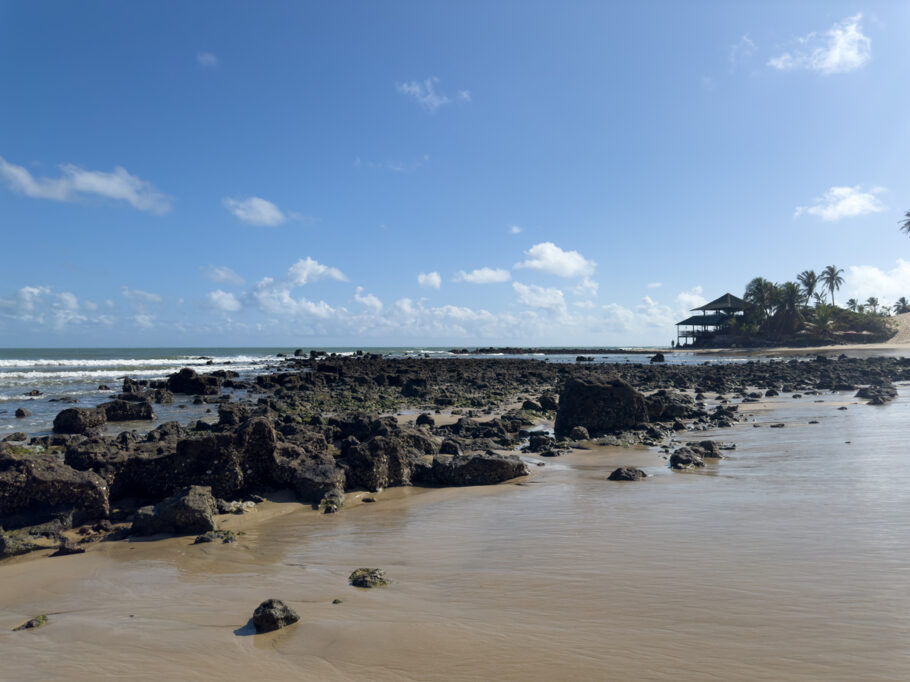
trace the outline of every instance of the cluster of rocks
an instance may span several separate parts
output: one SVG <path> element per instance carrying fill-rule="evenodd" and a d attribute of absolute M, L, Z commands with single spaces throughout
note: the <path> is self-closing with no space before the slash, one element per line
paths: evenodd
<path fill-rule="evenodd" d="M 664 444 L 679 432 L 729 426 L 739 419 L 738 407 L 727 399 L 753 400 L 783 392 L 859 391 L 858 396 L 881 405 L 895 396 L 894 382 L 910 380 L 910 359 L 882 358 L 693 365 L 639 364 L 559 364 L 540 361 L 479 359 L 392 360 L 369 354 L 343 358 L 313 355 L 288 358 L 279 369 L 245 382 L 226 369 L 201 376 L 188 367 L 160 382 L 126 379 L 115 398 L 97 407 L 64 409 L 53 422 L 56 435 L 30 439 L 29 447 L 45 448 L 44 454 L 21 455 L 7 442 L 0 442 L 0 525 L 7 530 L 57 523 L 63 528 L 99 521 L 131 522 L 134 533 L 175 532 L 201 534 L 214 530 L 212 516 L 270 490 L 292 488 L 300 499 L 331 513 L 343 508 L 345 491 L 412 485 L 451 486 L 496 484 L 528 473 L 520 458 L 494 452 L 521 447 L 553 457 L 575 442 Z M 218 406 L 218 422 L 182 426 L 175 422 L 162 423 L 144 435 L 129 431 L 105 436 L 105 424 L 121 419 L 151 418 L 153 404 L 171 401 L 176 393 Z M 671 455 L 671 467 L 694 467 L 718 452 L 705 442 L 688 444 Z M 408 406 L 425 409 L 413 427 L 376 413 Z M 555 415 L 555 437 L 527 430 L 534 418 Z M 463 415 L 455 423 L 439 425 L 431 412 L 446 409 Z M 248 389 L 250 400 L 232 404 L 224 389 Z M 28 545 L 0 537 L 0 556 Z M 519 396 L 520 409 L 502 412 L 503 407 Z M 718 404 L 709 410 L 707 395 Z"/>

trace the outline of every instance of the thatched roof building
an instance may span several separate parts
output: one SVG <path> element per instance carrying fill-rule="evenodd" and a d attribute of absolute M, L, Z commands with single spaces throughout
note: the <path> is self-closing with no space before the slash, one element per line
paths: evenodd
<path fill-rule="evenodd" d="M 727 293 L 722 296 L 702 306 L 695 308 L 690 312 L 701 312 L 701 314 L 691 316 L 677 323 L 677 344 L 703 342 L 711 341 L 726 335 L 729 330 L 729 325 L 732 318 L 743 313 L 748 306 L 742 299 L 731 294 Z"/>

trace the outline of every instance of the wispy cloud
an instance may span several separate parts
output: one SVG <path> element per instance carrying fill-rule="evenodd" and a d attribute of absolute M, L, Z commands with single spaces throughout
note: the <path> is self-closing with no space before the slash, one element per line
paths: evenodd
<path fill-rule="evenodd" d="M 123 167 L 117 166 L 113 172 L 89 171 L 72 164 L 60 164 L 61 176 L 56 178 L 36 178 L 25 168 L 8 162 L 0 156 L 0 177 L 12 191 L 33 198 L 67 202 L 79 200 L 88 194 L 126 202 L 137 209 L 161 215 L 171 209 L 171 200 L 150 183 L 128 173 Z"/>
<path fill-rule="evenodd" d="M 859 13 L 833 25 L 828 31 L 821 35 L 814 32 L 796 39 L 794 48 L 770 59 L 767 65 L 780 71 L 800 70 L 809 70 L 825 75 L 829 75 L 853 71 L 862 67 L 871 60 L 871 39 L 862 33 L 862 14 Z"/>
<path fill-rule="evenodd" d="M 364 294 L 364 287 L 358 286 L 356 289 L 354 296 L 355 300 L 373 311 L 378 312 L 383 308 L 383 304 L 379 298 L 372 294 Z"/>
<path fill-rule="evenodd" d="M 324 265 L 309 257 L 297 261 L 288 271 L 288 279 L 291 284 L 296 285 L 303 285 L 324 279 L 329 279 L 337 281 L 348 281 L 347 276 L 337 268 Z"/>
<path fill-rule="evenodd" d="M 242 287 L 245 283 L 245 279 L 227 266 L 208 266 L 205 270 L 206 276 L 213 281 L 218 282 L 228 282 Z"/>
<path fill-rule="evenodd" d="M 530 258 L 515 265 L 516 268 L 527 268 L 541 271 L 567 278 L 588 276 L 593 274 L 596 264 L 582 256 L 578 251 L 565 251 L 551 242 L 544 242 L 532 246 L 525 254 Z"/>
<path fill-rule="evenodd" d="M 508 270 L 502 269 L 495 269 L 487 267 L 483 267 L 469 272 L 462 270 L 455 275 L 454 281 L 475 284 L 481 284 L 500 283 L 509 281 L 511 276 Z"/>
<path fill-rule="evenodd" d="M 397 173 L 409 173 L 415 171 L 430 162 L 430 155 L 424 155 L 410 161 L 393 160 L 389 160 L 382 162 L 377 162 L 361 159 L 361 157 L 356 157 L 353 165 L 356 169 L 364 167 L 371 169 L 387 170 Z"/>
<path fill-rule="evenodd" d="M 423 273 L 419 273 L 417 277 L 418 283 L 421 287 L 438 290 L 440 288 L 442 280 L 438 272 Z"/>
<path fill-rule="evenodd" d="M 511 234 L 519 234 L 523 231 L 522 227 L 521 227 L 517 225 L 511 225 L 507 228 Z"/>
<path fill-rule="evenodd" d="M 865 192 L 860 185 L 854 187 L 840 186 L 831 187 L 822 197 L 817 198 L 811 206 L 800 206 L 795 209 L 794 217 L 798 217 L 804 214 L 814 215 L 825 221 L 837 221 L 844 218 L 855 217 L 885 211 L 885 206 L 876 196 L 886 191 L 881 187 L 875 187 Z"/>
<path fill-rule="evenodd" d="M 256 196 L 243 199 L 223 198 L 222 203 L 237 219 L 252 225 L 270 227 L 279 225 L 287 221 L 287 217 L 274 203 Z"/>
<path fill-rule="evenodd" d="M 434 75 L 422 81 L 399 82 L 395 84 L 396 91 L 412 98 L 428 111 L 433 112 L 452 101 L 448 96 L 437 90 L 440 79 Z M 460 90 L 456 96 L 459 101 L 471 102 L 471 93 L 467 90 Z"/>
<path fill-rule="evenodd" d="M 126 298 L 134 302 L 142 304 L 153 303 L 160 303 L 162 300 L 161 296 L 157 294 L 136 289 L 130 289 L 129 287 L 123 286 L 121 289 L 121 294 Z"/>
<path fill-rule="evenodd" d="M 204 68 L 213 68 L 218 66 L 219 60 L 217 56 L 211 52 L 199 51 L 196 57 L 198 65 Z"/>
<path fill-rule="evenodd" d="M 728 59 L 729 73 L 734 73 L 740 65 L 752 55 L 755 49 L 755 44 L 748 34 L 741 36 L 739 41 L 731 46 Z"/>

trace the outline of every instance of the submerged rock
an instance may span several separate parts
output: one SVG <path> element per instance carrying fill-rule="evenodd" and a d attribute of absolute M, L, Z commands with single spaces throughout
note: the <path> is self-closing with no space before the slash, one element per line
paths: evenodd
<path fill-rule="evenodd" d="M 383 569 L 375 568 L 358 568 L 349 577 L 349 583 L 353 586 L 363 588 L 373 588 L 390 585 L 390 581 L 386 578 Z"/>
<path fill-rule="evenodd" d="M 268 599 L 260 604 L 255 610 L 253 616 L 253 624 L 257 633 L 264 633 L 274 631 L 285 627 L 299 621 L 301 617 L 293 609 L 280 600 L 276 599 Z"/>
<path fill-rule="evenodd" d="M 616 481 L 636 481 L 641 480 L 647 477 L 647 474 L 643 471 L 634 467 L 628 466 L 624 466 L 616 469 L 607 477 L 607 480 Z"/>

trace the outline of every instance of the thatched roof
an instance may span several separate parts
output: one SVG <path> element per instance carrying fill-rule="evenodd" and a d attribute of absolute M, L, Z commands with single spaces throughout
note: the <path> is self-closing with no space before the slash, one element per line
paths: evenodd
<path fill-rule="evenodd" d="M 743 300 L 729 293 L 727 293 L 722 296 L 700 307 L 692 309 L 694 311 L 738 311 L 745 310 L 746 304 Z"/>
<path fill-rule="evenodd" d="M 726 314 L 716 313 L 704 315 L 706 314 L 692 316 L 680 322 L 676 322 L 676 326 L 719 326 L 723 324 L 728 320 L 730 316 Z"/>

